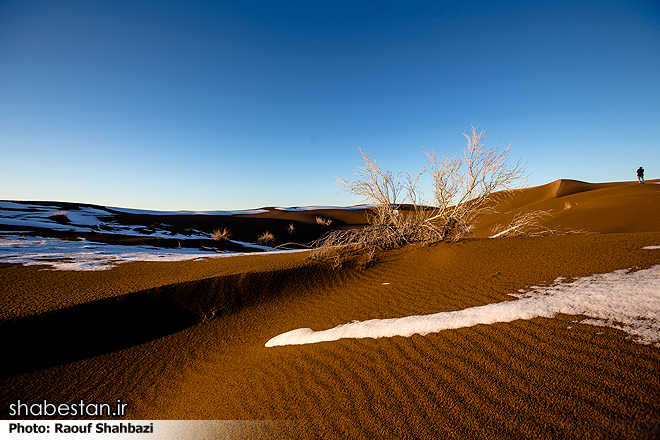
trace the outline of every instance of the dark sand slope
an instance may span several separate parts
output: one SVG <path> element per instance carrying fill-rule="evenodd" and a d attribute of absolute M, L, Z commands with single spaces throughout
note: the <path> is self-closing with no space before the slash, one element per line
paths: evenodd
<path fill-rule="evenodd" d="M 518 193 L 528 199 L 511 206 L 562 206 L 567 199 L 578 204 L 562 212 L 561 226 L 595 230 L 601 234 L 535 238 L 471 239 L 457 243 L 409 247 L 381 254 L 376 263 L 365 269 L 347 267 L 336 271 L 309 263 L 303 254 L 255 256 L 181 263 L 129 263 L 105 272 L 54 272 L 14 266 L 0 267 L 3 297 L 14 296 L 2 306 L 4 320 L 21 316 L 24 320 L 0 326 L 3 341 L 15 338 L 13 361 L 5 366 L 2 382 L 3 415 L 8 419 L 8 403 L 18 400 L 68 402 L 80 399 L 112 402 L 119 398 L 130 404 L 128 415 L 134 419 L 195 419 L 292 420 L 296 422 L 265 424 L 261 434 L 310 438 L 656 438 L 660 431 L 660 348 L 637 344 L 621 331 L 575 323 L 580 317 L 562 316 L 471 327 L 422 336 L 334 341 L 308 345 L 265 348 L 265 341 L 284 332 L 306 326 L 318 331 L 351 321 L 435 313 L 512 300 L 508 294 L 564 276 L 570 278 L 628 268 L 646 268 L 660 264 L 660 250 L 643 250 L 643 246 L 660 245 L 660 224 L 651 222 L 627 231 L 604 231 L 597 228 L 623 228 L 640 204 L 657 219 L 659 186 L 614 184 L 557 197 L 561 182 Z M 16 325 L 52 333 L 52 323 L 43 320 L 46 309 L 69 328 L 63 333 L 40 340 L 39 332 L 16 333 Z M 114 337 L 104 327 L 130 326 L 137 330 Z M 28 350 L 35 346 L 60 348 L 45 358 Z M 106 339 L 94 348 L 94 336 L 84 336 L 89 325 Z M 119 296 L 130 305 L 96 303 Z M 85 305 L 100 319 L 83 321 Z M 591 212 L 608 212 L 607 219 L 580 212 L 580 207 Z M 50 297 L 57 306 L 43 306 Z M 156 328 L 152 335 L 144 327 Z"/>

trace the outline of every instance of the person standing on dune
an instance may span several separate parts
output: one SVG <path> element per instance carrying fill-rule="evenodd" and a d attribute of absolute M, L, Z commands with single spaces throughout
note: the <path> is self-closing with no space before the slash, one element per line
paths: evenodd
<path fill-rule="evenodd" d="M 637 171 L 637 173 L 638 179 L 641 184 L 644 184 L 644 169 L 640 166 Z"/>

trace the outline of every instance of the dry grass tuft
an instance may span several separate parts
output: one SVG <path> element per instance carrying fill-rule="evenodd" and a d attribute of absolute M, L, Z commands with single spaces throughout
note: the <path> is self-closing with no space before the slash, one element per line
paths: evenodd
<path fill-rule="evenodd" d="M 290 235 L 295 235 L 295 228 L 293 223 L 290 223 L 287 228 L 287 233 Z"/>
<path fill-rule="evenodd" d="M 320 217 L 321 216 L 316 216 L 316 223 L 322 226 L 326 226 L 326 227 L 330 226 L 333 221 L 333 219 Z"/>
<path fill-rule="evenodd" d="M 232 234 L 229 234 L 228 230 L 226 227 L 222 230 L 218 229 L 214 229 L 212 237 L 213 240 L 217 241 L 228 240 L 231 235 Z"/>
<path fill-rule="evenodd" d="M 60 211 L 50 214 L 49 217 L 51 220 L 62 223 L 66 223 L 70 221 L 68 217 L 67 211 L 62 210 L 64 211 Z"/>
<path fill-rule="evenodd" d="M 273 234 L 268 231 L 266 231 L 256 239 L 258 244 L 272 246 L 275 242 L 275 238 Z"/>

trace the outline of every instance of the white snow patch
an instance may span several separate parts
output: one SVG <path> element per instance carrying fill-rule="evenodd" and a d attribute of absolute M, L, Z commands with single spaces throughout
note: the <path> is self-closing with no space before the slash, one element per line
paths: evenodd
<path fill-rule="evenodd" d="M 81 209 L 75 210 L 66 211 L 67 217 L 70 221 L 72 223 L 76 225 L 87 226 L 94 226 L 100 223 L 102 221 L 98 218 L 108 217 L 109 213 L 106 211 L 102 211 L 94 208 L 82 207 Z"/>
<path fill-rule="evenodd" d="M 253 214 L 268 213 L 269 211 L 265 209 L 248 210 L 238 211 L 168 211 L 146 210 L 128 208 L 106 207 L 106 208 L 116 212 L 127 213 L 125 214 L 148 215 L 156 215 L 160 216 L 173 215 L 219 215 L 223 216 L 236 215 L 246 215 Z"/>
<path fill-rule="evenodd" d="M 212 235 L 198 231 L 188 231 L 188 233 L 177 233 L 162 228 L 168 225 L 157 224 L 150 228 L 144 225 L 125 225 L 116 221 L 117 214 L 103 209 L 88 207 L 73 208 L 65 211 L 69 221 L 62 224 L 50 218 L 50 214 L 63 211 L 57 207 L 40 205 L 22 204 L 10 202 L 0 202 L 0 227 L 4 225 L 25 228 L 36 228 L 70 232 L 86 232 L 95 231 L 110 234 L 122 234 L 120 235 L 159 237 L 183 240 L 190 239 L 208 239 Z M 117 211 L 156 215 L 179 214 L 183 215 L 202 214 L 227 215 L 242 214 L 250 214 L 269 211 L 264 210 L 235 212 L 225 211 L 196 213 L 192 212 L 169 212 L 128 210 L 120 208 L 109 208 Z"/>
<path fill-rule="evenodd" d="M 60 207 L 45 205 L 19 204 L 12 202 L 0 202 L 0 225 L 7 225 L 30 228 L 39 228 L 56 230 L 61 231 L 89 231 L 90 227 L 98 224 L 101 222 L 100 218 L 107 218 L 115 215 L 105 211 L 88 207 L 82 207 L 63 211 Z M 51 218 L 51 215 L 59 212 L 65 212 L 69 222 L 61 224 Z"/>
<path fill-rule="evenodd" d="M 30 237 L 21 238 L 11 237 L 0 237 L 0 262 L 28 265 L 47 265 L 56 270 L 96 271 L 109 269 L 119 264 L 136 261 L 154 261 L 163 262 L 197 260 L 208 258 L 219 258 L 233 256 L 263 254 L 263 252 L 231 253 L 204 252 L 197 249 L 184 248 L 178 249 L 164 249 L 151 246 L 128 246 L 107 244 L 88 241 L 83 239 L 78 241 L 68 241 L 52 238 Z M 265 250 L 271 249 L 257 245 L 245 244 Z M 278 252 L 297 252 L 303 250 L 283 250 Z"/>
<path fill-rule="evenodd" d="M 631 335 L 638 343 L 660 345 L 660 265 L 633 272 L 629 269 L 580 278 L 570 283 L 563 283 L 559 277 L 550 287 L 532 286 L 532 290 L 510 295 L 519 299 L 455 311 L 388 319 L 377 319 L 348 323 L 325 331 L 314 331 L 308 328 L 299 329 L 278 335 L 267 342 L 266 347 L 307 344 L 349 338 L 377 338 L 399 336 L 409 337 L 415 334 L 424 335 L 451 329 L 540 317 L 551 318 L 558 314 L 581 315 L 588 317 L 581 323 L 617 328 Z"/>
<path fill-rule="evenodd" d="M 357 206 L 344 207 L 342 206 L 315 206 L 293 207 L 275 207 L 274 209 L 282 211 L 291 212 L 317 211 L 320 210 L 360 210 L 364 209 L 373 208 L 375 205 L 359 205 Z"/>
<path fill-rule="evenodd" d="M 0 201 L 0 209 L 21 210 L 22 210 L 28 205 L 19 203 L 8 201 Z"/>

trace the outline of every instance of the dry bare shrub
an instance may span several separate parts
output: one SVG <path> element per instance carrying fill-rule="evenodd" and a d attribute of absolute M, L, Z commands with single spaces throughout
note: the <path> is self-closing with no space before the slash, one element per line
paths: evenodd
<path fill-rule="evenodd" d="M 565 202 L 564 205 L 564 210 L 566 210 L 570 209 L 574 206 L 573 204 L 569 202 Z"/>
<path fill-rule="evenodd" d="M 346 231 L 331 231 L 315 243 L 316 247 L 310 258 L 317 259 L 335 258 L 338 252 L 348 256 L 376 250 L 396 247 L 406 243 L 419 242 L 429 243 L 448 240 L 454 241 L 468 235 L 481 215 L 493 213 L 495 204 L 511 190 L 521 186 L 525 180 L 524 167 L 519 161 L 512 166 L 508 164 L 511 143 L 505 148 L 485 149 L 485 133 L 473 127 L 471 135 L 465 134 L 467 145 L 461 157 L 439 157 L 432 151 L 425 151 L 427 161 L 421 171 L 414 177 L 407 173 L 401 173 L 396 176 L 390 171 L 384 171 L 373 158 L 360 149 L 365 165 L 355 169 L 356 180 L 337 179 L 337 184 L 352 194 L 363 197 L 365 203 L 372 206 L 368 213 L 369 226 L 363 229 Z M 419 180 L 429 168 L 433 190 L 433 200 L 425 200 L 419 188 Z M 403 201 L 408 201 L 409 207 L 403 208 Z"/>
<path fill-rule="evenodd" d="M 214 229 L 212 237 L 213 240 L 217 241 L 228 240 L 231 235 L 232 234 L 229 234 L 228 230 L 226 227 L 222 230 L 218 229 Z"/>
<path fill-rule="evenodd" d="M 290 223 L 287 228 L 287 233 L 290 235 L 295 235 L 295 228 L 293 223 Z"/>
<path fill-rule="evenodd" d="M 472 135 L 464 134 L 467 140 L 467 147 L 460 158 L 444 158 L 438 159 L 434 152 L 427 152 L 434 189 L 434 215 L 427 220 L 440 224 L 442 239 L 458 240 L 469 233 L 480 216 L 495 213 L 494 205 L 509 194 L 511 190 L 523 186 L 526 180 L 525 167 L 518 161 L 513 166 L 508 165 L 511 144 L 504 148 L 485 149 L 485 132 L 472 127 Z"/>
<path fill-rule="evenodd" d="M 383 171 L 378 163 L 367 153 L 360 149 L 361 155 L 365 163 L 364 167 L 358 166 L 353 174 L 358 178 L 352 181 L 341 178 L 336 178 L 336 183 L 342 188 L 350 193 L 363 197 L 365 203 L 372 206 L 367 215 L 368 222 L 373 225 L 397 225 L 400 220 L 399 212 L 401 196 L 405 189 L 404 182 L 400 181 L 401 174 L 395 178 L 391 171 Z"/>
<path fill-rule="evenodd" d="M 274 235 L 270 232 L 269 231 L 265 231 L 264 233 L 257 238 L 257 243 L 263 245 L 271 246 L 275 243 L 275 239 Z"/>

